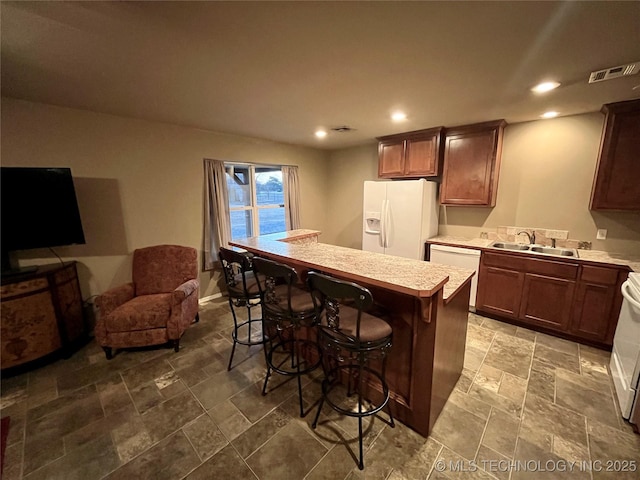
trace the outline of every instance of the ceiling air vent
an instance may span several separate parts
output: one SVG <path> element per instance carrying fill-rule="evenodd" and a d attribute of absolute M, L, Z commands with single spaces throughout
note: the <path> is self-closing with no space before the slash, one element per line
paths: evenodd
<path fill-rule="evenodd" d="M 331 128 L 331 130 L 336 132 L 343 133 L 355 131 L 355 129 L 345 125 L 341 126 L 339 126 L 337 127 Z"/>
<path fill-rule="evenodd" d="M 589 83 L 593 83 L 602 81 L 609 80 L 620 77 L 625 76 L 637 74 L 640 70 L 640 61 L 632 63 L 609 68 L 599 71 L 591 72 L 589 79 Z"/>

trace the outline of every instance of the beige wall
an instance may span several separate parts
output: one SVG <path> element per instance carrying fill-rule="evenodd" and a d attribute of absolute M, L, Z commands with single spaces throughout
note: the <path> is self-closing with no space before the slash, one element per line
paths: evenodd
<path fill-rule="evenodd" d="M 377 144 L 373 143 L 364 146 L 335 151 L 330 155 L 329 166 L 330 178 L 327 185 L 327 217 L 325 233 L 321 238 L 322 242 L 358 249 L 362 248 L 362 205 L 365 180 L 377 180 L 378 165 L 377 160 Z"/>
<path fill-rule="evenodd" d="M 185 244 L 202 249 L 203 158 L 216 158 L 230 161 L 300 165 L 302 227 L 322 230 L 321 241 L 354 248 L 361 248 L 361 236 L 363 181 L 377 179 L 377 143 L 327 153 L 322 151 L 232 135 L 2 98 L 1 154 L 3 166 L 68 166 L 72 168 L 87 241 L 87 245 L 55 248 L 62 258 L 79 260 L 84 298 L 130 280 L 131 252 L 136 248 L 161 243 Z M 570 238 L 592 241 L 594 249 L 636 254 L 640 249 L 640 213 L 590 212 L 588 206 L 603 121 L 602 113 L 582 115 L 511 125 L 506 128 L 496 208 L 440 207 L 440 233 L 472 237 L 501 225 L 512 225 L 569 230 Z M 51 263 L 56 259 L 47 250 L 21 251 L 22 264 Z M 201 274 L 202 296 L 218 293 L 219 275 L 206 272 Z M 596 228 L 608 229 L 608 240 L 595 240 Z"/>
<path fill-rule="evenodd" d="M 597 160 L 604 117 L 601 112 L 509 125 L 505 132 L 496 208 L 441 207 L 439 234 L 469 237 L 477 237 L 481 231 L 494 231 L 499 225 L 568 230 L 570 238 L 593 242 L 594 249 L 623 253 L 638 253 L 640 249 L 640 214 L 626 212 L 590 212 L 589 207 L 590 193 Z M 330 187 L 328 229 L 332 243 L 357 248 L 361 247 L 361 211 L 362 181 L 377 178 L 377 159 L 376 146 L 371 146 L 333 152 L 330 157 Z M 607 240 L 601 241 L 595 238 L 597 228 L 608 229 Z"/>
<path fill-rule="evenodd" d="M 82 289 L 84 298 L 130 280 L 131 252 L 136 248 L 163 243 L 176 243 L 202 249 L 203 201 L 203 157 L 242 162 L 298 165 L 300 169 L 302 228 L 325 230 L 324 202 L 328 171 L 325 152 L 267 141 L 201 130 L 2 98 L 1 154 L 3 166 L 68 166 L 73 172 L 87 245 L 55 248 L 63 258 L 79 260 Z M 53 263 L 56 259 L 48 250 L 20 251 L 21 264 Z M 218 293 L 217 276 L 204 271 L 201 275 L 201 296 Z"/>

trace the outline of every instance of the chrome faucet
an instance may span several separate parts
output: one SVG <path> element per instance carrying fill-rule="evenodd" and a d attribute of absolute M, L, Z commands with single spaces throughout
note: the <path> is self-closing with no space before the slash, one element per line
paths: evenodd
<path fill-rule="evenodd" d="M 531 231 L 533 232 L 530 234 L 526 231 L 521 231 L 517 233 L 517 235 L 524 234 L 526 234 L 528 238 L 529 242 L 529 244 L 533 245 L 536 242 L 535 231 Z"/>

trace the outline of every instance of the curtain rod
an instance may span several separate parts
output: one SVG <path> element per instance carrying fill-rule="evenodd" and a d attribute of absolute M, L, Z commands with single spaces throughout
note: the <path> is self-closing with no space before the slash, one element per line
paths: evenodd
<path fill-rule="evenodd" d="M 290 167 L 297 167 L 300 165 L 290 164 L 266 164 L 258 163 L 246 162 L 230 161 L 222 160 L 224 164 L 235 165 L 254 165 L 270 167 L 281 167 L 285 166 Z M 206 157 L 205 160 L 207 160 Z"/>

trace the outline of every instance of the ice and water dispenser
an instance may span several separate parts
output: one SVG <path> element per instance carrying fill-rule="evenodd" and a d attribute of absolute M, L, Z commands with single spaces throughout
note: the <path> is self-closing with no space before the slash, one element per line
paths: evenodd
<path fill-rule="evenodd" d="M 380 234 L 381 228 L 381 212 L 377 211 L 365 211 L 366 229 L 366 233 L 375 234 Z"/>

